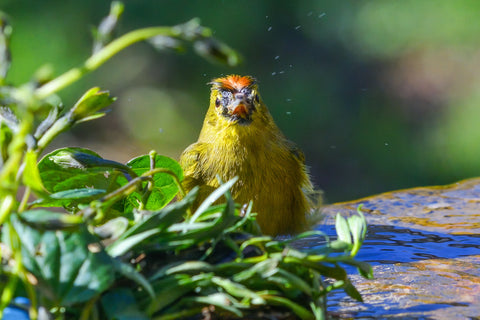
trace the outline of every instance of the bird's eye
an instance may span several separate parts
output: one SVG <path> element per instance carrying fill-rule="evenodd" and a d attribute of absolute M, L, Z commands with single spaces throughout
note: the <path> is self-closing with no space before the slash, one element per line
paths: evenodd
<path fill-rule="evenodd" d="M 245 87 L 241 89 L 240 92 L 246 95 L 249 95 L 251 93 L 251 89 L 247 87 Z"/>
<path fill-rule="evenodd" d="M 255 100 L 258 104 L 259 100 L 259 97 L 257 93 L 255 96 Z"/>
<path fill-rule="evenodd" d="M 216 107 L 219 107 L 220 105 L 220 100 L 218 97 L 215 102 Z"/>

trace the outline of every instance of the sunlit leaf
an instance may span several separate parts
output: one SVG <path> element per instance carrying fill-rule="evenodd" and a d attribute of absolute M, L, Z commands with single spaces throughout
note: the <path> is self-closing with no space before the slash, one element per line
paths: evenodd
<path fill-rule="evenodd" d="M 116 98 L 110 96 L 108 91 L 100 91 L 100 88 L 94 87 L 86 92 L 78 101 L 70 111 L 69 110 L 68 116 L 75 122 L 80 121 L 94 114 L 99 110 L 104 108 L 108 106 L 115 101 Z"/>
<path fill-rule="evenodd" d="M 348 223 L 346 219 L 338 213 L 336 217 L 336 222 L 335 226 L 338 237 L 339 240 L 347 243 L 352 244 L 352 239 Z"/>
<path fill-rule="evenodd" d="M 37 154 L 32 150 L 28 150 L 25 156 L 25 166 L 22 178 L 24 184 L 29 187 L 35 192 L 41 194 L 45 194 L 44 188 L 42 182 L 39 171 L 37 167 Z"/>
<path fill-rule="evenodd" d="M 157 210 L 162 208 L 172 200 L 178 192 L 178 187 L 173 178 L 170 174 L 161 172 L 153 175 L 153 186 L 147 199 L 143 209 L 150 210 Z M 149 154 L 132 159 L 126 165 L 133 170 L 138 176 L 140 176 L 153 168 L 161 168 L 170 171 L 177 176 L 181 182 L 183 179 L 183 172 L 177 161 L 165 156 L 155 155 L 153 164 L 151 164 L 151 160 Z M 134 192 L 125 200 L 125 209 L 127 212 L 139 207 L 139 203 L 144 201 L 142 192 Z M 146 186 L 147 182 L 143 184 Z"/>
<path fill-rule="evenodd" d="M 96 153 L 87 149 L 79 148 L 62 148 L 54 151 L 44 156 L 39 163 L 38 167 L 44 186 L 48 191 L 53 193 L 67 190 L 88 188 L 110 190 L 120 185 L 112 178 L 112 172 L 116 170 L 124 173 L 128 172 L 129 168 L 117 162 L 103 159 Z"/>
<path fill-rule="evenodd" d="M 107 190 L 100 189 L 84 188 L 79 189 L 71 189 L 54 193 L 44 197 L 37 200 L 32 203 L 34 206 L 53 207 L 68 207 L 75 206 L 79 204 L 85 204 L 99 198 L 105 194 Z"/>

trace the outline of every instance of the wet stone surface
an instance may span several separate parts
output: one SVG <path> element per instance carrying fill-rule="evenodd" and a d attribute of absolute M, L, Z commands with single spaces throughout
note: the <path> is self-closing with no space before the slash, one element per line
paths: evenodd
<path fill-rule="evenodd" d="M 369 224 L 367 238 L 357 258 L 372 263 L 375 279 L 367 280 L 357 275 L 354 269 L 350 270 L 352 280 L 362 294 L 365 302 L 359 303 L 338 292 L 330 295 L 329 304 L 329 314 L 337 318 L 375 319 L 480 319 L 480 177 L 463 181 L 447 186 L 417 188 L 386 193 L 354 201 L 335 204 L 325 207 L 326 220 L 317 228 L 334 236 L 334 220 L 337 212 L 346 215 L 353 214 L 360 203 Z M 301 245 L 313 247 L 316 245 L 314 238 Z"/>

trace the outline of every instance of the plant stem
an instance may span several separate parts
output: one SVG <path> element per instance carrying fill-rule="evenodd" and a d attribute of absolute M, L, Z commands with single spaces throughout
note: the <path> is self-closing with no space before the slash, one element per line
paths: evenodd
<path fill-rule="evenodd" d="M 79 79 L 84 75 L 95 70 L 113 56 L 127 47 L 137 42 L 145 40 L 158 35 L 175 37 L 180 35 L 175 27 L 150 27 L 132 31 L 116 39 L 96 53 L 91 56 L 81 67 L 74 68 L 68 71 L 42 86 L 35 91 L 35 95 L 37 99 L 43 99 L 60 90 L 68 86 Z"/>
<path fill-rule="evenodd" d="M 154 174 L 161 173 L 165 173 L 170 175 L 173 179 L 175 183 L 179 189 L 179 191 L 182 197 L 185 197 L 185 191 L 181 183 L 176 174 L 172 171 L 168 169 L 162 168 L 156 168 L 154 169 L 144 173 L 142 176 L 153 176 Z"/>

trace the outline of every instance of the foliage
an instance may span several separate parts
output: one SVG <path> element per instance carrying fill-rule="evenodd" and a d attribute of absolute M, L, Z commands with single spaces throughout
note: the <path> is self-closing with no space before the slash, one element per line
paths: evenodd
<path fill-rule="evenodd" d="M 15 296 L 27 295 L 31 303 L 30 316 L 38 319 L 38 310 L 45 310 L 57 319 L 73 318 L 86 319 L 176 319 L 197 315 L 207 306 L 241 318 L 257 309 L 278 308 L 291 312 L 302 319 L 324 318 L 327 292 L 340 288 L 359 301 L 362 297 L 350 282 L 341 263 L 355 266 L 366 277 L 372 277 L 371 266 L 353 259 L 365 236 L 365 220 L 361 214 L 347 219 L 337 217 L 339 238 L 311 251 L 295 249 L 289 242 L 260 235 L 251 208 L 241 208 L 235 204 L 229 192 L 236 179 L 222 183 L 194 213 L 190 208 L 196 196 L 196 189 L 185 195 L 180 184 L 184 175 L 177 162 L 154 152 L 134 159 L 125 164 L 103 158 L 93 151 L 80 148 L 61 148 L 38 158 L 53 139 L 77 124 L 104 116 L 102 110 L 116 100 L 108 92 L 95 88 L 88 90 L 71 109 L 65 109 L 56 93 L 97 68 L 118 52 L 140 40 L 152 40 L 157 48 L 181 48 L 185 42 L 191 42 L 199 54 L 232 65 L 239 63 L 238 55 L 226 45 L 212 38 L 212 32 L 194 20 L 172 27 L 155 27 L 135 30 L 109 42 L 111 33 L 123 10 L 121 3 L 113 3 L 110 14 L 95 32 L 94 52 L 83 65 L 52 79 L 37 79 L 18 87 L 8 86 L 4 80 L 10 60 L 7 42 L 12 29 L 2 17 L 0 25 L 0 78 L 0 143 L 0 217 L 2 244 L 2 257 L 0 310 L 4 309 Z M 225 197 L 225 204 L 211 205 L 220 197 Z M 172 202 L 179 191 L 183 195 L 181 200 Z"/>

